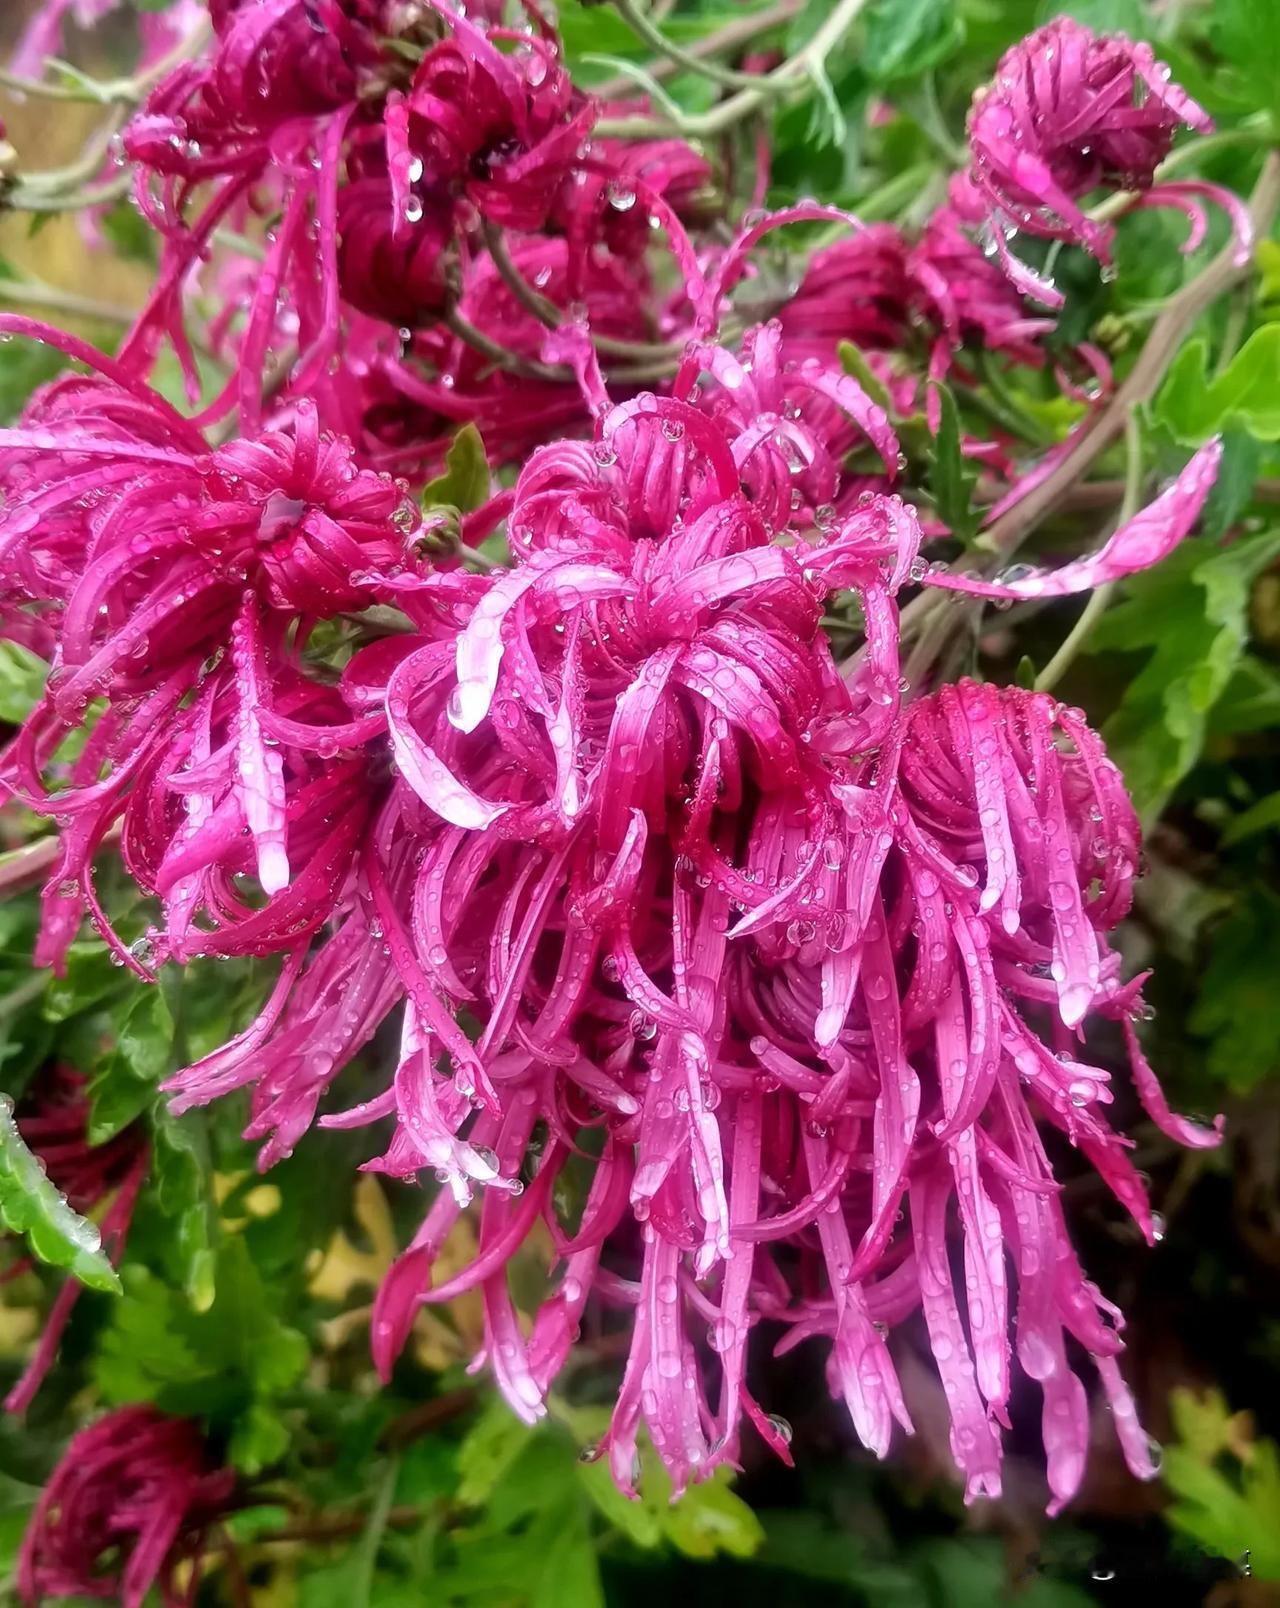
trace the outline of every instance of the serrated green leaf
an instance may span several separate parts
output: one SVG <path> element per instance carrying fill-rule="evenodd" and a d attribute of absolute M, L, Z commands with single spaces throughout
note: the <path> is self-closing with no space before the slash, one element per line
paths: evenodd
<path fill-rule="evenodd" d="M 1207 1069 L 1219 1083 L 1238 1090 L 1252 1089 L 1280 1070 L 1280 1021 L 1274 1008 L 1276 980 L 1280 975 L 1280 899 L 1263 887 L 1255 886 L 1246 891 L 1229 915 L 1210 933 L 1207 962 L 1201 971 L 1198 998 L 1189 1018 L 1190 1032 L 1209 1041 L 1206 1056 Z"/>
<path fill-rule="evenodd" d="M 193 1311 L 180 1295 L 141 1267 L 128 1269 L 125 1295 L 101 1341 L 94 1365 L 95 1378 L 103 1398 L 113 1403 L 154 1402 L 164 1411 L 200 1415 L 225 1427 L 230 1437 L 230 1456 L 245 1473 L 256 1473 L 287 1447 L 287 1435 L 280 1434 L 277 1401 L 301 1379 L 310 1355 L 304 1336 L 284 1323 L 278 1313 L 280 1291 L 261 1279 L 241 1238 L 230 1238 L 218 1248 L 214 1299 L 206 1311 Z"/>
<path fill-rule="evenodd" d="M 1118 708 L 1103 728 L 1111 755 L 1121 767 L 1140 814 L 1151 819 L 1202 753 L 1210 712 L 1242 662 L 1248 633 L 1248 599 L 1253 578 L 1280 553 L 1280 530 L 1245 537 L 1227 548 L 1206 553 L 1201 542 L 1186 543 L 1155 569 L 1125 582 L 1126 594 L 1095 627 L 1087 651 L 1153 649 L 1143 669 L 1127 685 Z"/>
<path fill-rule="evenodd" d="M 940 417 L 930 456 L 929 487 L 939 518 L 946 524 L 954 537 L 963 542 L 969 541 L 977 530 L 978 518 L 972 504 L 972 490 L 977 478 L 976 472 L 963 457 L 959 416 L 954 399 L 949 389 L 939 382 L 932 382 L 940 403 Z"/>
<path fill-rule="evenodd" d="M 1225 430 L 1237 425 L 1262 442 L 1280 441 L 1280 323 L 1269 323 L 1256 330 L 1223 372 L 1211 381 L 1208 371 L 1208 343 L 1201 337 L 1188 342 L 1178 353 L 1155 400 L 1154 413 L 1182 445 L 1198 445 Z"/>
<path fill-rule="evenodd" d="M 97 1290 L 119 1292 L 120 1278 L 100 1248 L 100 1236 L 96 1227 L 74 1211 L 60 1194 L 21 1137 L 9 1097 L 0 1097 L 0 1219 L 8 1230 L 24 1234 L 32 1250 L 42 1261 L 69 1271 L 86 1286 Z"/>
<path fill-rule="evenodd" d="M 490 496 L 491 476 L 483 441 L 475 424 L 467 423 L 459 430 L 447 451 L 445 472 L 428 483 L 422 493 L 423 508 L 452 508 L 463 514 L 476 511 Z"/>

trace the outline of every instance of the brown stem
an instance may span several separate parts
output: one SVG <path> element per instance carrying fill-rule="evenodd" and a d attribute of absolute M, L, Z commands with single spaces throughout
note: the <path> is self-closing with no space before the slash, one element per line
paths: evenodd
<path fill-rule="evenodd" d="M 1122 432 L 1130 410 L 1151 400 L 1190 328 L 1209 305 L 1248 274 L 1249 265 L 1235 262 L 1233 242 L 1199 275 L 1174 295 L 1155 321 L 1137 362 L 1104 408 L 1082 427 L 1074 446 L 1049 476 L 986 531 L 984 544 L 1005 555 L 1013 551 Z M 1265 237 L 1280 204 L 1280 152 L 1270 151 L 1248 204 L 1256 238 Z"/>
<path fill-rule="evenodd" d="M 471 1411 L 479 1399 L 478 1393 L 474 1388 L 460 1387 L 425 1402 L 394 1419 L 382 1433 L 381 1441 L 389 1449 L 398 1450 L 447 1423 Z"/>

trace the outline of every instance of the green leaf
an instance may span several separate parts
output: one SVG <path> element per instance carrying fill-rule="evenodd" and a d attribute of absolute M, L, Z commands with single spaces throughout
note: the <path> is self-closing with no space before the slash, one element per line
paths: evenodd
<path fill-rule="evenodd" d="M 1241 1091 L 1252 1089 L 1280 1070 L 1280 1019 L 1275 1010 L 1276 979 L 1280 976 L 1280 899 L 1263 886 L 1253 886 L 1210 935 L 1207 962 L 1201 971 L 1198 995 L 1187 1024 L 1194 1035 L 1209 1040 L 1206 1056 L 1208 1071 L 1222 1084 Z"/>
<path fill-rule="evenodd" d="M 459 1482 L 457 1494 L 460 1502 L 473 1506 L 484 1505 L 502 1478 L 520 1457 L 530 1443 L 530 1431 L 511 1411 L 504 1401 L 495 1398 L 487 1406 L 462 1443 L 458 1458 Z"/>
<path fill-rule="evenodd" d="M 211 1241 L 214 1218 L 211 1159 L 209 1152 L 206 1112 L 193 1111 L 175 1119 L 160 1102 L 152 1116 L 154 1150 L 153 1173 L 157 1203 L 170 1225 L 171 1255 L 188 1300 L 197 1311 L 206 1311 L 214 1299 L 216 1271 Z"/>
<path fill-rule="evenodd" d="M 117 1047 L 123 1069 L 136 1078 L 149 1082 L 156 1082 L 171 1066 L 174 1024 L 172 1015 L 162 990 L 155 985 L 143 984 L 128 1008 L 117 1033 Z"/>
<path fill-rule="evenodd" d="M 1262 799 L 1233 819 L 1223 832 L 1222 839 L 1224 846 L 1231 846 L 1273 828 L 1280 828 L 1280 790 Z"/>
<path fill-rule="evenodd" d="M 445 472 L 427 484 L 422 493 L 423 508 L 450 507 L 462 514 L 473 512 L 487 500 L 490 493 L 491 475 L 483 442 L 476 425 L 467 422 L 458 432 L 447 451 Z"/>
<path fill-rule="evenodd" d="M 946 524 L 955 538 L 967 543 L 978 529 L 978 518 L 972 506 L 972 492 L 978 473 L 964 458 L 961 449 L 961 431 L 958 411 L 950 389 L 936 380 L 933 384 L 940 404 L 940 420 L 931 453 L 928 477 L 929 487 L 939 518 Z"/>
<path fill-rule="evenodd" d="M 1198 1403 L 1186 1390 L 1175 1389 L 1170 1399 L 1180 1441 L 1166 1447 L 1162 1468 L 1164 1483 L 1177 1499 L 1166 1513 L 1170 1523 L 1204 1548 L 1235 1562 L 1247 1554 L 1252 1577 L 1264 1581 L 1280 1581 L 1280 1449 L 1269 1439 L 1249 1440 L 1217 1393 Z"/>
<path fill-rule="evenodd" d="M 720 1468 L 711 1478 L 692 1487 L 678 1503 L 668 1506 L 666 1537 L 686 1557 L 704 1559 L 723 1554 L 741 1558 L 753 1556 L 765 1537 L 758 1516 L 730 1489 L 731 1471 Z"/>
<path fill-rule="evenodd" d="M 1243 430 L 1230 430 L 1224 435 L 1222 456 L 1217 477 L 1202 510 L 1200 525 L 1204 538 L 1215 540 L 1225 535 L 1242 515 L 1252 499 L 1261 466 L 1263 449 L 1255 438 Z"/>
<path fill-rule="evenodd" d="M 721 1554 L 744 1558 L 754 1555 L 764 1540 L 764 1530 L 754 1512 L 731 1490 L 732 1471 L 720 1468 L 710 1479 L 693 1485 L 673 1504 L 671 1479 L 651 1445 L 641 1445 L 637 1501 L 626 1497 L 616 1490 L 606 1460 L 576 1461 L 577 1478 L 600 1513 L 639 1548 L 652 1549 L 666 1543 L 689 1558 L 706 1559 Z M 608 1427 L 608 1413 L 588 1408 L 573 1410 L 568 1419 L 578 1442 L 590 1443 L 600 1438 Z"/>
<path fill-rule="evenodd" d="M 877 0 L 867 14 L 865 44 L 860 64 L 874 81 L 885 83 L 907 77 L 918 78 L 945 59 L 963 42 L 964 32 L 953 0 Z"/>
<path fill-rule="evenodd" d="M 0 424 L 9 424 L 20 414 L 35 389 L 52 378 L 64 366 L 65 358 L 54 349 L 35 342 L 10 338 L 0 342 Z"/>
<path fill-rule="evenodd" d="M 1154 402 L 1154 413 L 1182 445 L 1197 445 L 1233 425 L 1241 426 L 1257 439 L 1270 442 L 1280 440 L 1280 323 L 1269 323 L 1256 330 L 1222 373 L 1210 381 L 1208 370 L 1208 344 L 1203 337 L 1188 342 L 1176 357 Z"/>
<path fill-rule="evenodd" d="M 25 1234 L 32 1250 L 42 1261 L 68 1270 L 89 1288 L 115 1292 L 121 1289 L 119 1277 L 100 1248 L 100 1236 L 96 1227 L 74 1211 L 60 1194 L 23 1140 L 14 1117 L 12 1100 L 0 1096 L 0 1220 L 7 1229 Z"/>
<path fill-rule="evenodd" d="M 889 414 L 893 412 L 893 404 L 889 390 L 877 375 L 860 349 L 852 341 L 844 340 L 838 344 L 838 353 L 844 372 L 854 378 L 870 399 Z"/>
<path fill-rule="evenodd" d="M 102 215 L 103 232 L 119 256 L 125 260 L 138 262 L 154 268 L 157 258 L 157 235 L 130 199 L 121 202 Z"/>
<path fill-rule="evenodd" d="M 206 1311 L 196 1313 L 174 1292 L 140 1266 L 128 1269 L 126 1293 L 102 1339 L 95 1363 L 95 1377 L 102 1396 L 113 1403 L 154 1402 L 164 1411 L 204 1416 L 229 1428 L 229 1456 L 246 1473 L 255 1474 L 286 1451 L 289 1438 L 275 1405 L 303 1377 L 310 1356 L 305 1337 L 282 1322 L 277 1311 L 281 1291 L 263 1283 L 241 1238 L 226 1239 L 217 1254 L 215 1299 Z"/>
<path fill-rule="evenodd" d="M 22 723 L 43 694 L 48 668 L 44 661 L 24 647 L 12 641 L 0 642 L 0 720 L 15 726 Z"/>
<path fill-rule="evenodd" d="M 1120 766 L 1141 815 L 1151 819 L 1201 755 L 1210 713 L 1242 662 L 1248 631 L 1248 605 L 1251 582 L 1280 552 L 1280 530 L 1241 539 L 1224 550 L 1206 552 L 1201 542 L 1187 542 L 1155 569 L 1126 581 L 1126 595 L 1096 626 L 1086 651 L 1153 649 L 1144 667 L 1127 685 L 1117 710 L 1103 727 L 1112 756 Z"/>
<path fill-rule="evenodd" d="M 1274 119 L 1280 111 L 1280 34 L 1277 30 L 1273 0 L 1215 0 L 1210 15 L 1210 37 L 1215 49 L 1230 66 L 1239 80 L 1242 91 L 1254 108 L 1268 111 Z"/>

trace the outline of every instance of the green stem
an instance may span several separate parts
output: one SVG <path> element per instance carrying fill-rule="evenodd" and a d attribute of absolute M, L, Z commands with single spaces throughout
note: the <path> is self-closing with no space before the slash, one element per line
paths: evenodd
<path fill-rule="evenodd" d="M 389 1462 L 370 1511 L 367 1522 L 355 1549 L 355 1578 L 351 1594 L 352 1608 L 369 1608 L 372 1598 L 377 1560 L 383 1537 L 387 1528 L 399 1467 L 399 1458 L 393 1457 Z"/>
<path fill-rule="evenodd" d="M 615 8 L 633 32 L 660 56 L 664 56 L 680 69 L 698 74 L 724 87 L 733 89 L 758 87 L 759 76 L 740 72 L 694 54 L 667 38 L 645 13 L 631 0 L 613 0 Z"/>
<path fill-rule="evenodd" d="M 107 323 L 119 324 L 127 328 L 133 324 L 137 315 L 134 310 L 85 297 L 40 282 L 0 278 L 0 302 L 21 306 L 33 306 Z"/>
<path fill-rule="evenodd" d="M 820 27 L 803 48 L 768 75 L 762 75 L 751 87 L 742 89 L 704 114 L 688 114 L 668 120 L 639 116 L 600 120 L 594 130 L 602 137 L 645 138 L 675 134 L 691 139 L 717 137 L 761 110 L 774 97 L 797 86 L 821 66 L 867 4 L 869 0 L 839 0 Z"/>
<path fill-rule="evenodd" d="M 1071 630 L 1036 680 L 1036 691 L 1050 692 L 1075 660 L 1096 624 L 1107 610 L 1115 589 L 1115 582 L 1106 582 L 1094 590 Z M 1142 485 L 1142 451 L 1141 430 L 1135 414 L 1131 414 L 1126 424 L 1126 444 L 1127 452 L 1125 490 L 1117 525 L 1124 525 L 1136 512 L 1140 501 Z"/>
<path fill-rule="evenodd" d="M 784 25 L 797 15 L 803 7 L 803 0 L 778 0 L 778 2 L 751 15 L 739 18 L 690 45 L 685 54 L 701 63 L 704 57 L 739 50 L 765 34 Z M 634 90 L 634 83 L 627 77 L 620 76 L 594 86 L 592 92 L 604 100 L 621 98 Z M 648 67 L 648 77 L 659 80 L 674 75 L 679 69 L 676 62 L 667 57 Z"/>

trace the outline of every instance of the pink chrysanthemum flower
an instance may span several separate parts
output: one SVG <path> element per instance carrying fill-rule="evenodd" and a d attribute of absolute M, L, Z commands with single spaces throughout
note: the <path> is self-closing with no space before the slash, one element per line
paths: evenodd
<path fill-rule="evenodd" d="M 364 736 L 323 688 L 309 686 L 294 666 L 317 620 L 366 606 L 415 563 L 406 543 L 419 517 L 397 482 L 357 468 L 348 444 L 320 432 L 314 407 L 300 403 L 292 425 L 211 450 L 198 431 L 145 386 L 87 347 L 20 319 L 6 318 L 3 328 L 47 340 L 97 369 L 97 376 L 60 380 L 40 394 L 22 425 L 0 433 L 0 474 L 7 494 L 0 518 L 7 610 L 22 619 L 28 610 L 56 619 L 56 653 L 46 693 L 19 735 L 9 762 L 9 785 L 62 824 L 62 859 L 47 891 L 42 959 L 57 961 L 74 933 L 83 898 L 122 960 L 146 971 L 111 932 L 93 890 L 89 862 L 110 826 L 125 813 L 126 859 L 146 884 L 180 901 L 179 951 L 196 952 L 184 929 L 195 908 L 222 909 L 222 920 L 245 918 L 237 952 L 270 953 L 273 943 L 246 944 L 246 931 L 274 932 L 277 917 L 294 934 L 323 920 L 339 882 L 333 837 L 317 830 L 323 820 L 351 851 L 363 810 L 359 786 L 340 764 L 316 766 L 316 756 L 360 746 Z M 51 791 L 44 778 L 65 736 L 89 720 L 93 734 Z M 251 913 L 224 878 L 251 869 L 263 891 L 283 902 Z M 216 870 L 215 886 L 197 873 Z"/>
<path fill-rule="evenodd" d="M 436 8 L 450 35 L 426 54 L 404 94 L 390 94 L 385 111 L 387 157 L 398 232 L 413 228 L 440 189 L 466 197 L 484 217 L 502 226 L 530 232 L 541 227 L 596 115 L 595 104 L 575 90 L 560 59 L 558 39 L 533 10 L 534 28 L 528 33 L 499 27 L 481 28 L 461 12 L 439 3 Z M 500 47 L 513 42 L 518 48 L 510 54 Z"/>
<path fill-rule="evenodd" d="M 593 443 L 561 443 L 536 454 L 521 473 L 507 517 L 516 566 L 487 577 L 435 577 L 418 596 L 436 622 L 423 636 L 375 645 L 353 663 L 345 696 L 354 713 L 380 700 L 398 776 L 381 802 L 337 929 L 311 957 L 300 944 L 261 1016 L 232 1044 L 173 1080 L 182 1106 L 249 1083 L 266 1163 L 297 1142 L 344 1062 L 404 997 L 399 1064 L 390 1086 L 320 1121 L 346 1127 L 393 1115 L 394 1135 L 374 1167 L 405 1178 L 431 1167 L 445 1187 L 377 1298 L 372 1344 L 387 1371 L 422 1304 L 481 1290 L 487 1359 L 517 1413 L 537 1418 L 592 1295 L 631 1324 L 632 1345 L 605 1449 L 625 1491 L 642 1423 L 679 1488 L 738 1456 L 743 1415 L 784 1455 L 785 1435 L 759 1408 L 746 1380 L 747 1340 L 757 1324 L 779 1325 L 783 1347 L 820 1334 L 832 1342 L 830 1375 L 865 1443 L 882 1456 L 908 1414 L 886 1335 L 922 1307 L 969 1496 L 996 1492 L 1012 1388 L 1007 1319 L 1016 1310 L 1018 1363 L 1044 1389 L 1051 1502 L 1069 1500 L 1084 1467 L 1084 1389 L 1066 1362 L 1065 1332 L 1092 1355 L 1134 1471 L 1152 1467 L 1119 1369 L 1113 1315 L 1075 1264 L 1034 1120 L 1061 1126 L 1148 1230 L 1141 1184 L 1100 1112 L 1110 1093 L 1104 1069 L 1058 1058 L 1094 1015 L 1124 1020 L 1139 1098 L 1184 1143 L 1214 1138 L 1168 1113 L 1127 1019 L 1137 1000 L 1105 938 L 1126 909 L 1138 851 L 1132 811 L 1092 732 L 1051 699 L 964 685 L 901 712 L 894 594 L 920 567 L 915 515 L 897 500 L 866 496 L 841 514 L 812 506 L 832 494 L 832 408 L 843 406 L 889 455 L 887 421 L 818 364 L 785 370 L 777 329 L 764 328 L 735 359 L 704 344 L 690 352 L 684 399 L 641 396 L 604 414 Z M 1090 561 L 968 589 L 1054 596 L 1158 558 L 1193 522 L 1217 461 L 1214 447 Z M 517 1322 L 506 1266 L 541 1217 L 563 1270 L 526 1336 Z M 856 593 L 868 632 L 860 665 L 842 676 L 818 623 L 828 593 Z M 476 1262 L 432 1289 L 432 1262 L 475 1189 L 483 1191 Z M 572 1155 L 599 1156 L 581 1215 L 561 1217 L 555 1186 Z M 953 1286 L 947 1252 L 953 1220 L 966 1245 L 966 1287 Z"/>
<path fill-rule="evenodd" d="M 380 0 L 221 0 L 211 8 L 216 43 L 206 60 L 182 64 L 158 86 L 124 133 L 124 151 L 137 166 L 136 201 L 166 243 L 158 284 L 118 356 L 131 370 L 150 361 L 161 338 L 168 336 L 184 363 L 193 396 L 198 393 L 194 361 L 184 332 L 181 299 L 187 272 L 206 252 L 217 227 L 264 207 L 281 212 L 243 337 L 243 364 L 209 413 L 220 416 L 238 400 L 243 418 L 251 427 L 259 417 L 261 376 L 267 352 L 277 337 L 278 298 L 288 292 L 298 319 L 302 356 L 294 379 L 300 392 L 322 372 L 338 343 L 338 251 L 337 202 L 345 137 L 357 111 L 361 90 L 385 65 L 378 38 L 385 8 Z M 314 222 L 316 242 L 301 245 Z"/>
<path fill-rule="evenodd" d="M 1169 69 L 1156 61 L 1150 47 L 1118 35 L 1098 36 L 1070 18 L 1059 18 L 1010 49 L 1000 62 L 994 83 L 976 93 L 968 120 L 972 162 L 965 184 L 952 195 L 968 220 L 985 209 L 999 260 L 1017 288 L 1052 307 L 1063 300 L 1050 281 L 1036 275 L 1011 254 L 1007 240 L 1020 228 L 1033 235 L 1078 243 L 1104 263 L 1110 262 L 1113 226 L 1092 220 L 1079 203 L 1101 186 L 1139 192 L 1135 205 L 1169 205 L 1186 213 L 1192 230 L 1185 250 L 1195 249 L 1207 229 L 1200 197 L 1210 197 L 1229 213 L 1240 261 L 1248 261 L 1252 230 L 1246 212 L 1228 191 L 1196 181 L 1155 185 L 1156 173 L 1180 125 L 1207 132 L 1212 120 L 1171 78 Z"/>
<path fill-rule="evenodd" d="M 95 1214 L 105 1252 L 116 1266 L 121 1260 L 136 1200 L 148 1168 L 149 1148 L 140 1125 L 134 1124 L 104 1144 L 90 1146 L 87 1135 L 90 1106 L 83 1076 L 59 1066 L 42 1075 L 31 1095 L 20 1105 L 16 1121 L 21 1136 L 73 1209 L 83 1215 Z M 23 1373 L 4 1400 L 6 1411 L 21 1412 L 29 1405 L 52 1367 L 60 1341 L 83 1286 L 72 1276 L 66 1280 L 46 1318 L 37 1346 Z M 5 1272 L 0 1284 L 29 1268 L 30 1262 L 23 1257 Z"/>
<path fill-rule="evenodd" d="M 1077 202 L 1101 185 L 1124 189 L 1149 189 L 1180 125 L 1208 132 L 1212 121 L 1171 79 L 1147 45 L 1118 36 L 1098 36 L 1069 18 L 1059 18 L 1010 49 L 999 63 L 993 85 L 977 92 L 969 119 L 973 182 L 1020 227 L 1049 237 L 1076 240 L 1106 260 L 1109 232 L 1086 217 Z"/>
<path fill-rule="evenodd" d="M 199 1563 L 208 1530 L 226 1510 L 235 1486 L 233 1471 L 213 1468 L 198 1428 L 189 1420 L 167 1417 L 149 1406 L 117 1408 L 74 1436 L 40 1497 L 19 1553 L 15 1578 L 20 1596 L 31 1608 L 52 1598 L 70 1596 L 116 1601 L 124 1608 L 139 1608 L 154 1585 L 167 1608 L 190 1602 L 190 1591 L 178 1573 Z"/>

